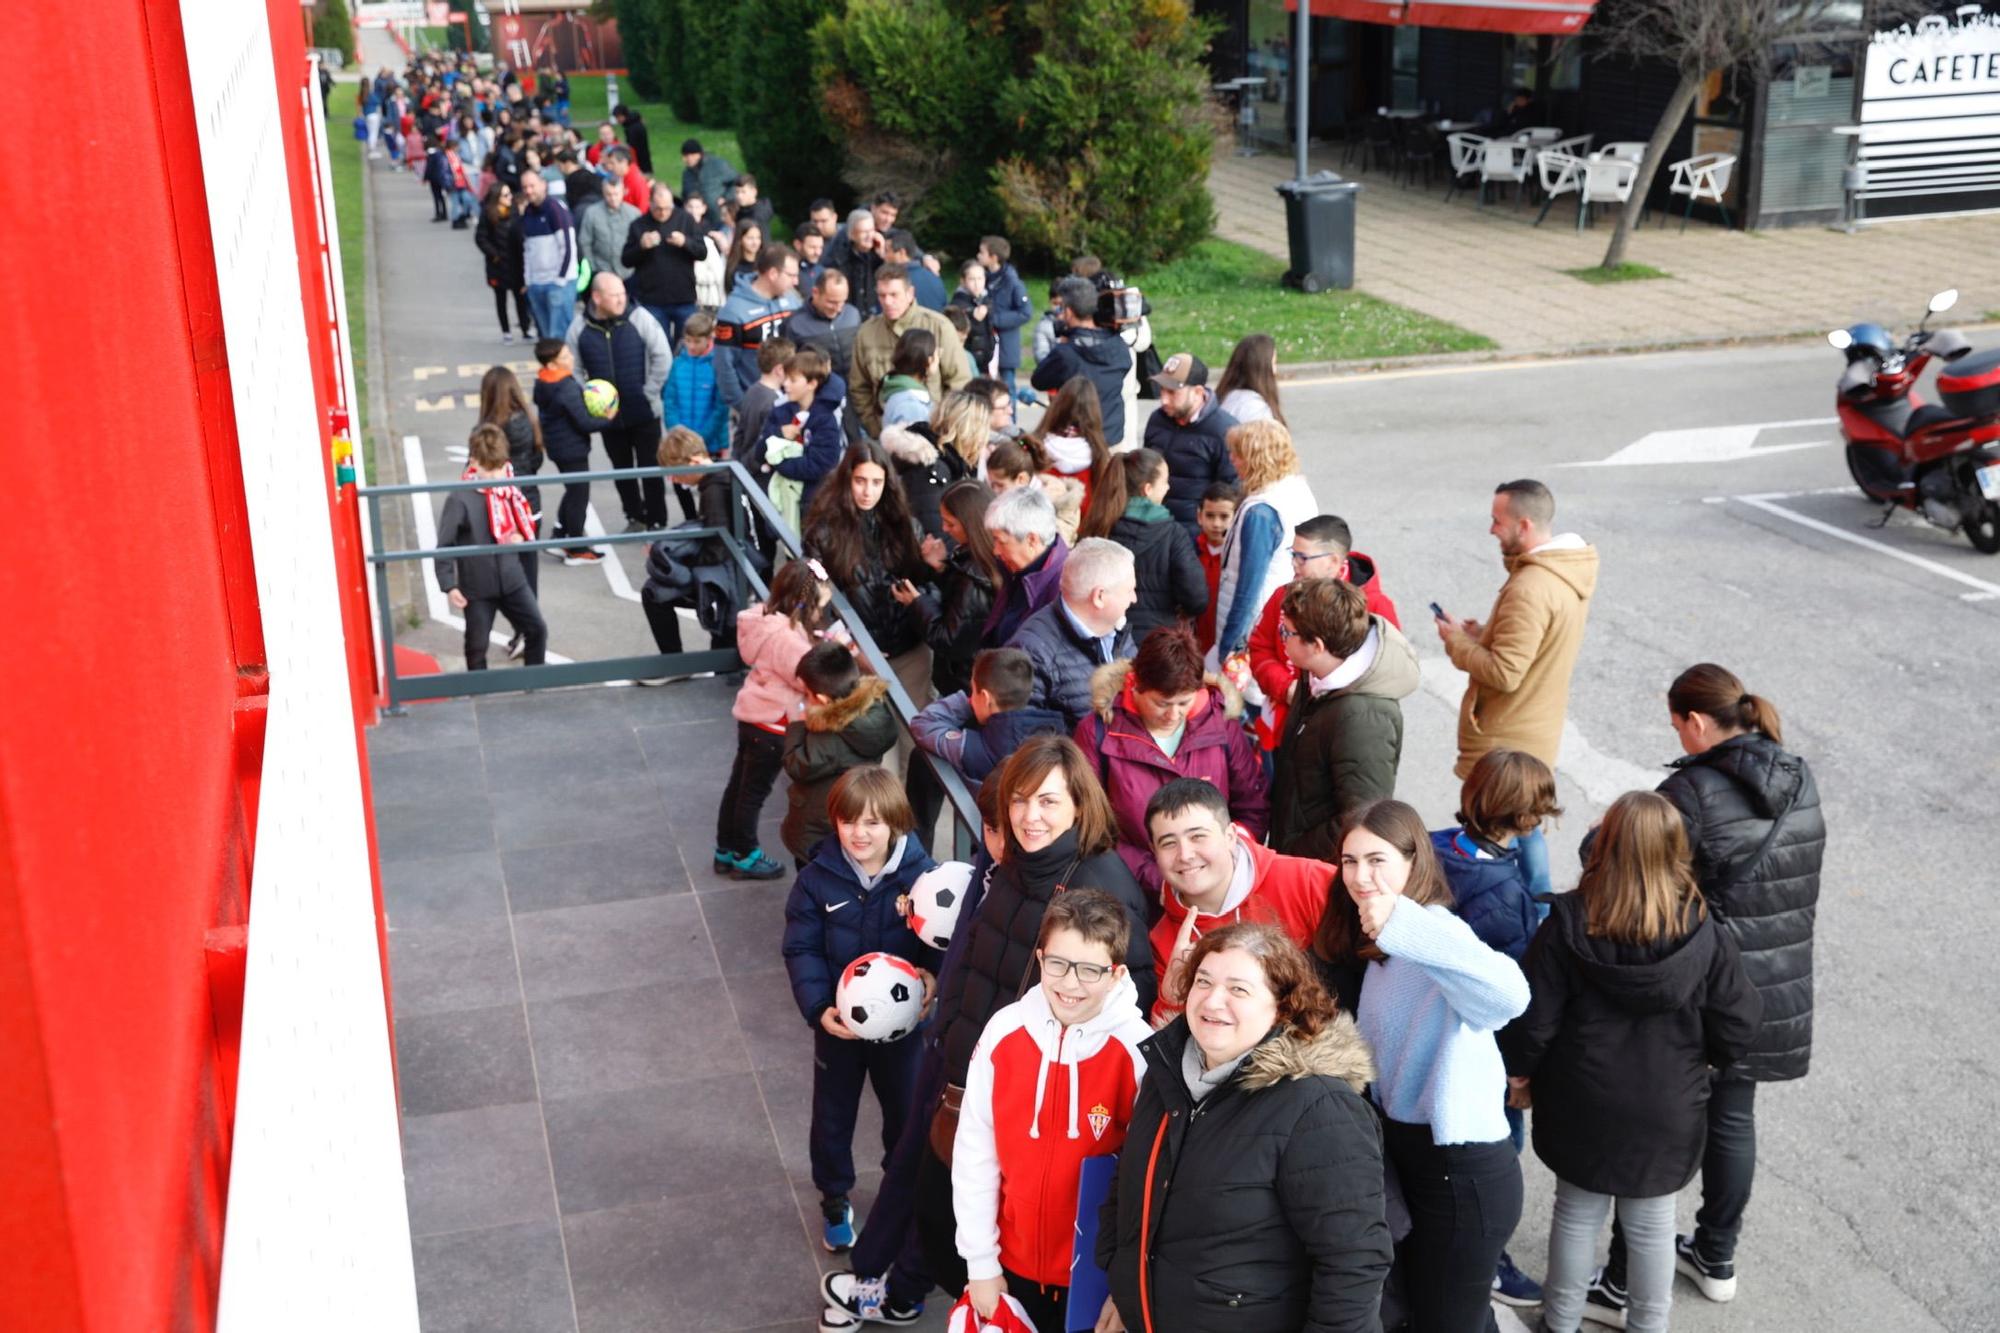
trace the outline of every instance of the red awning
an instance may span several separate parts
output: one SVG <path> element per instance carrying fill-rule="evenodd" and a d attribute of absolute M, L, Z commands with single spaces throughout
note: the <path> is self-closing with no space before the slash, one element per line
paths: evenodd
<path fill-rule="evenodd" d="M 1310 13 L 1317 17 L 1346 19 L 1387 25 L 1420 26 L 1526 34 L 1568 35 L 1582 30 L 1597 0 L 1310 0 Z M 1296 12 L 1297 0 L 1287 0 L 1286 9 Z"/>

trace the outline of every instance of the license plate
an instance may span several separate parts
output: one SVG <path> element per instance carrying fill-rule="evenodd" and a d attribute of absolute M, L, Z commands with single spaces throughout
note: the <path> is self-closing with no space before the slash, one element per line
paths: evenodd
<path fill-rule="evenodd" d="M 2000 463 L 1984 465 L 1975 472 L 1982 495 L 1986 500 L 2000 502 Z"/>

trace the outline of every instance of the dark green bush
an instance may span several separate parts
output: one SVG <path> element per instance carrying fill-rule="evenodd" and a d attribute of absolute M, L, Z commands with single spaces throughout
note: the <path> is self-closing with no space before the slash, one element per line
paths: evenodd
<path fill-rule="evenodd" d="M 680 76 L 693 86 L 695 114 L 688 118 L 705 125 L 732 126 L 739 124 L 734 103 L 735 78 L 733 65 L 736 52 L 735 32 L 743 6 L 736 0 L 681 0 L 682 44 L 686 52 Z"/>
<path fill-rule="evenodd" d="M 830 132 L 817 100 L 812 95 L 812 55 L 807 36 L 819 21 L 840 11 L 840 0 L 739 0 L 741 14 L 737 27 L 734 59 L 735 91 L 731 117 L 746 161 L 740 164 L 758 175 L 760 189 L 782 216 L 795 222 L 803 220 L 813 198 L 830 197 L 843 204 L 850 193 L 841 176 L 843 151 Z"/>
<path fill-rule="evenodd" d="M 323 0 L 312 22 L 313 46 L 337 49 L 342 53 L 345 67 L 351 69 L 357 63 L 356 47 L 350 14 L 345 0 Z"/>
<path fill-rule="evenodd" d="M 651 0 L 657 25 L 653 61 L 659 84 L 677 120 L 684 122 L 700 122 L 699 91 L 690 72 L 700 61 L 697 53 L 689 52 L 687 16 L 702 0 Z"/>
<path fill-rule="evenodd" d="M 658 41 L 660 30 L 660 0 L 614 0 L 614 12 L 618 24 L 628 78 L 637 92 L 649 100 L 660 100 L 662 91 L 659 66 Z"/>

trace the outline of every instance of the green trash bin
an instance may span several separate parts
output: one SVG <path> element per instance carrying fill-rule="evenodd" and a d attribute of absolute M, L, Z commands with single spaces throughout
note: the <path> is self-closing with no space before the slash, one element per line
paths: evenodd
<path fill-rule="evenodd" d="M 1285 200 L 1290 266 L 1282 281 L 1309 294 L 1332 288 L 1349 289 L 1353 286 L 1355 214 L 1360 185 L 1324 169 L 1303 180 L 1288 180 L 1275 187 Z"/>

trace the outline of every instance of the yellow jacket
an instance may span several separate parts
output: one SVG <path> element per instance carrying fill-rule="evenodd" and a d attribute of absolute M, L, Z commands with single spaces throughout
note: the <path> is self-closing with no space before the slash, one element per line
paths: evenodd
<path fill-rule="evenodd" d="M 1562 534 L 1532 552 L 1506 560 L 1509 574 L 1478 637 L 1452 632 L 1443 636 L 1449 659 L 1470 677 L 1460 711 L 1458 777 L 1464 779 L 1481 756 L 1492 749 L 1514 749 L 1534 755 L 1553 769 L 1557 759 L 1571 677 L 1583 637 L 1598 570 L 1598 552 L 1574 534 Z"/>

